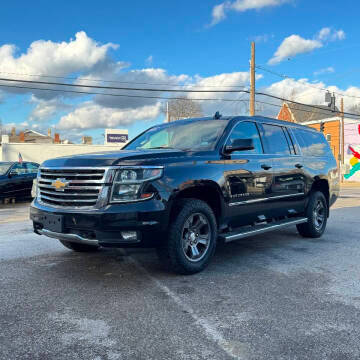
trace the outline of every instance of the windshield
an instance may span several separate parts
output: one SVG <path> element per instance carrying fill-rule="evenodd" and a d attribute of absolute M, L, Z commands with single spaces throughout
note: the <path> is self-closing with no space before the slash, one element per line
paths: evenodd
<path fill-rule="evenodd" d="M 227 121 L 221 120 L 197 120 L 199 121 L 184 122 L 182 121 L 170 123 L 169 125 L 153 127 L 141 135 L 124 148 L 128 150 L 147 149 L 168 149 L 170 148 L 184 150 L 194 150 L 198 151 L 205 150 L 213 150 L 218 140 L 222 134 L 227 124 Z"/>
<path fill-rule="evenodd" d="M 8 163 L 4 163 L 0 162 L 0 175 L 5 175 L 8 170 L 11 166 L 12 165 Z"/>

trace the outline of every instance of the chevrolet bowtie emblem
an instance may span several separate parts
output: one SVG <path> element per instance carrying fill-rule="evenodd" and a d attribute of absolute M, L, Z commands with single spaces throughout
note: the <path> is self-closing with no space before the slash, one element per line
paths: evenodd
<path fill-rule="evenodd" d="M 55 188 L 56 191 L 64 191 L 64 189 L 70 184 L 64 179 L 57 179 L 51 183 L 51 186 Z"/>

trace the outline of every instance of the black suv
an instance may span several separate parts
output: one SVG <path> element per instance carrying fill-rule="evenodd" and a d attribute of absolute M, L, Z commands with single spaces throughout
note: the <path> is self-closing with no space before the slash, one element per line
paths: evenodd
<path fill-rule="evenodd" d="M 58 239 L 67 247 L 76 251 L 92 251 L 102 247 L 155 247 L 162 262 L 178 273 L 187 274 L 198 272 L 206 267 L 214 253 L 217 241 L 227 242 L 295 224 L 301 236 L 316 238 L 322 235 L 326 226 L 330 206 L 336 201 L 339 191 L 339 175 L 336 162 L 327 142 L 322 134 L 308 127 L 263 117 L 222 117 L 217 115 L 213 118 L 188 119 L 155 126 L 142 133 L 129 143 L 121 151 L 66 157 L 45 161 L 39 169 L 37 184 L 37 196 L 30 209 L 35 233 Z"/>

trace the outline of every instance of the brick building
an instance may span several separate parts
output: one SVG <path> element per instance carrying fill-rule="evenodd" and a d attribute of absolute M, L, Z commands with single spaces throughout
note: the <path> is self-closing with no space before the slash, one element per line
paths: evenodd
<path fill-rule="evenodd" d="M 47 144 L 56 143 L 61 143 L 59 134 L 55 133 L 53 138 L 51 135 L 51 130 L 49 129 L 47 135 L 38 132 L 33 130 L 27 130 L 19 132 L 16 132 L 16 128 L 14 127 L 13 127 L 9 135 L 9 142 L 12 143 L 43 143 Z"/>

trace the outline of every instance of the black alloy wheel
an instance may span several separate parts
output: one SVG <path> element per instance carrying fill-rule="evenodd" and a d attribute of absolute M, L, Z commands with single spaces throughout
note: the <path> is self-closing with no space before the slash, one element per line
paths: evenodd
<path fill-rule="evenodd" d="M 217 238 L 217 225 L 215 216 L 213 211 L 206 202 L 196 199 L 181 199 L 176 204 L 176 210 L 170 223 L 167 237 L 157 249 L 158 254 L 161 261 L 166 267 L 176 273 L 183 274 L 193 274 L 203 270 L 208 264 L 215 251 Z"/>

